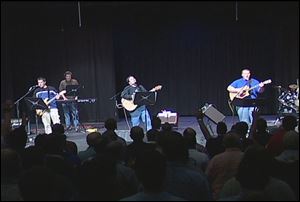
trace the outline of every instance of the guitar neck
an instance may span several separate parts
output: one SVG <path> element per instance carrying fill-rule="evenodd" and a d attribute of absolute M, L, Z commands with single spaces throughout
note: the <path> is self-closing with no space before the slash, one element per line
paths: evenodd
<path fill-rule="evenodd" d="M 247 91 L 249 91 L 258 87 L 260 85 L 258 84 L 248 89 Z"/>
<path fill-rule="evenodd" d="M 272 82 L 270 78 L 269 80 L 267 80 L 263 82 L 260 82 L 264 84 L 268 84 Z M 259 86 L 260 84 L 260 83 L 258 84 L 248 89 L 248 91 L 249 91 Z"/>
<path fill-rule="evenodd" d="M 55 95 L 55 96 L 48 101 L 46 101 L 47 106 L 48 105 L 53 101 L 55 100 L 57 95 Z M 66 93 L 66 90 L 62 90 L 64 91 L 61 91 L 58 95 L 61 96 Z"/>
<path fill-rule="evenodd" d="M 46 104 L 48 105 L 56 99 L 56 97 L 51 98 L 48 102 L 47 100 Z"/>

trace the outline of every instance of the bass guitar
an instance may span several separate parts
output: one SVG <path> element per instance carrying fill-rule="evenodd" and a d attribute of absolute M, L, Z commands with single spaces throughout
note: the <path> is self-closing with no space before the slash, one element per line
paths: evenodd
<path fill-rule="evenodd" d="M 53 102 L 56 98 L 56 96 L 55 96 L 49 100 L 47 99 L 49 98 L 47 98 L 43 100 L 44 102 L 48 107 L 50 110 L 50 106 L 49 106 L 51 102 Z M 36 109 L 36 113 L 38 116 L 42 116 L 46 111 L 46 109 L 42 110 L 43 109 Z M 66 93 L 66 90 L 64 90 L 62 91 L 58 94 L 60 96 Z"/>

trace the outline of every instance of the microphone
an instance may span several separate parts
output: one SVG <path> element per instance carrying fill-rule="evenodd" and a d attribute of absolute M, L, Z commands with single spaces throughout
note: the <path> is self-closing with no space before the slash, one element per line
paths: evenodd
<path fill-rule="evenodd" d="M 34 85 L 29 88 L 31 91 L 33 88 L 37 88 L 38 86 L 39 85 Z"/>

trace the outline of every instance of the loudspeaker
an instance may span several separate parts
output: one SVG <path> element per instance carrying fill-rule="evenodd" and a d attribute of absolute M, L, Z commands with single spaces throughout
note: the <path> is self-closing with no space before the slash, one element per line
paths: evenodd
<path fill-rule="evenodd" d="M 205 115 L 207 117 L 215 123 L 217 124 L 219 122 L 223 121 L 225 118 L 225 116 L 215 108 L 211 105 L 213 104 L 207 104 L 201 108 L 202 111 Z"/>

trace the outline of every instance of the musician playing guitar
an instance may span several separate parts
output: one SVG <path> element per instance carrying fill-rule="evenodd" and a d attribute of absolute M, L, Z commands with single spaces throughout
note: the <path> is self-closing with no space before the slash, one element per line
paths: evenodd
<path fill-rule="evenodd" d="M 142 85 L 138 85 L 136 80 L 134 76 L 128 76 L 126 80 L 126 81 L 129 85 L 125 87 L 121 94 L 122 99 L 121 101 L 123 106 L 126 110 L 130 112 L 132 126 L 138 126 L 140 123 L 140 118 L 145 124 L 145 114 L 147 122 L 146 124 L 147 128 L 147 131 L 151 129 L 152 128 L 151 123 L 151 119 L 148 110 L 147 110 L 145 105 L 140 106 L 134 105 L 133 100 L 134 100 L 134 96 L 136 92 L 148 92 Z M 161 89 L 161 86 L 157 86 L 149 91 L 152 91 L 150 92 L 156 91 Z"/>
<path fill-rule="evenodd" d="M 56 103 L 56 99 L 60 99 L 59 98 L 65 91 L 58 93 L 54 87 L 46 85 L 46 79 L 43 77 L 39 77 L 37 80 L 38 84 L 38 88 L 34 91 L 33 96 L 34 97 L 38 98 L 42 98 L 46 104 L 46 105 L 50 106 L 48 110 L 37 110 L 37 115 L 41 116 L 43 124 L 45 129 L 45 133 L 48 134 L 52 133 L 51 124 L 51 118 L 53 123 L 53 124 L 60 123 L 60 119 Z"/>
<path fill-rule="evenodd" d="M 231 83 L 227 88 L 231 100 L 238 98 L 241 99 L 245 99 L 249 98 L 253 99 L 257 98 L 258 94 L 263 92 L 264 90 L 264 85 L 270 82 L 260 82 L 254 78 L 250 78 L 251 74 L 250 70 L 248 69 L 243 69 L 241 74 L 242 78 L 236 80 Z M 254 107 L 240 107 L 236 106 L 236 110 L 239 118 L 239 121 L 243 121 L 247 123 L 249 125 L 251 124 L 253 119 L 252 117 L 252 113 L 254 109 Z"/>

